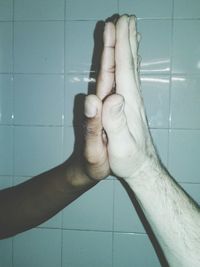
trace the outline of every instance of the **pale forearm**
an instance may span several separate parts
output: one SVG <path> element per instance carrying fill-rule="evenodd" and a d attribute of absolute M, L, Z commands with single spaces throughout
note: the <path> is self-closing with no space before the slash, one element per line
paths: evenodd
<path fill-rule="evenodd" d="M 139 203 L 162 249 L 170 266 L 171 267 L 186 267 L 191 266 L 195 267 L 200 266 L 200 257 L 199 253 L 200 249 L 200 210 L 198 206 L 169 175 L 161 165 L 153 163 L 149 164 L 147 163 L 143 167 L 132 179 L 128 179 L 127 181 L 129 185 L 134 192 Z"/>
<path fill-rule="evenodd" d="M 97 182 L 91 179 L 82 171 L 81 167 L 68 161 L 63 164 L 51 170 L 37 176 L 17 186 L 0 191 L 0 238 L 8 237 L 29 229 L 38 225 L 47 220 L 57 213 L 86 191 L 96 184 Z"/>

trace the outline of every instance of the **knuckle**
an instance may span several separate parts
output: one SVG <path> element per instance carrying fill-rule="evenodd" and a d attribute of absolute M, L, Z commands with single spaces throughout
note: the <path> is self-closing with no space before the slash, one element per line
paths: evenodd
<path fill-rule="evenodd" d="M 86 138 L 88 136 L 99 136 L 99 131 L 97 126 L 87 126 L 85 129 L 85 134 Z"/>
<path fill-rule="evenodd" d="M 115 70 L 115 66 L 113 65 L 109 66 L 108 65 L 106 69 L 105 67 L 105 72 L 108 73 L 114 74 Z"/>
<path fill-rule="evenodd" d="M 102 131 L 102 127 L 97 123 L 91 122 L 87 123 L 89 122 L 85 123 L 84 127 L 83 128 L 85 137 L 89 137 L 87 136 L 91 137 L 89 136 L 98 137 L 100 134 L 101 136 Z"/>
<path fill-rule="evenodd" d="M 100 72 L 101 70 L 101 78 L 104 79 L 104 75 L 109 74 L 114 74 L 115 72 L 115 65 L 108 65 L 106 66 L 102 66 Z"/>

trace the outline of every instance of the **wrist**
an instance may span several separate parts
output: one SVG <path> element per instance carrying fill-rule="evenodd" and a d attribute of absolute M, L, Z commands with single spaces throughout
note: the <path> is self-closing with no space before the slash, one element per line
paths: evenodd
<path fill-rule="evenodd" d="M 166 171 L 161 162 L 160 162 L 158 158 L 153 158 L 147 157 L 149 158 L 146 158 L 140 168 L 132 174 L 130 178 L 126 179 L 126 182 L 132 186 L 135 187 L 140 187 L 144 188 L 146 184 L 146 186 L 150 186 L 154 184 L 158 179 L 162 179 L 165 174 L 166 176 Z"/>
<path fill-rule="evenodd" d="M 89 177 L 89 175 L 87 175 L 84 169 L 84 167 L 80 160 L 73 158 L 70 159 L 63 163 L 65 171 L 65 175 L 68 185 L 74 188 L 78 188 L 77 189 L 85 187 L 91 187 L 97 184 L 98 181 L 95 180 Z"/>

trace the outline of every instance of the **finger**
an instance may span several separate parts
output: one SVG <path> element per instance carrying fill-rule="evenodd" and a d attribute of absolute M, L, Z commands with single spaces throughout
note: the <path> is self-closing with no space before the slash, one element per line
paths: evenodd
<path fill-rule="evenodd" d="M 109 94 L 110 94 L 115 84 L 114 81 L 115 61 L 114 62 L 115 55 L 114 57 L 115 49 L 115 27 L 113 23 L 109 22 L 108 21 L 105 25 L 104 34 L 104 46 L 101 61 L 101 65 L 99 74 L 97 80 L 97 84 L 96 93 L 98 97 L 102 100 Z"/>
<path fill-rule="evenodd" d="M 85 110 L 84 110 L 86 118 L 85 133 L 85 142 L 84 155 L 86 159 L 87 162 L 91 164 L 97 164 L 103 160 L 106 156 L 106 151 L 102 136 L 102 122 L 101 118 L 102 108 L 102 103 L 100 99 L 95 95 L 90 95 L 86 97 L 85 102 Z"/>
<path fill-rule="evenodd" d="M 129 18 L 127 15 L 123 15 L 118 21 L 116 27 L 116 43 L 115 50 L 116 72 L 116 92 L 124 97 L 126 103 L 130 103 L 130 105 L 134 105 L 135 101 L 135 92 L 137 92 L 137 84 L 135 76 L 135 66 L 133 60 L 132 53 L 129 36 L 130 35 L 129 24 Z"/>
<path fill-rule="evenodd" d="M 124 111 L 124 100 L 122 96 L 115 94 L 113 94 L 106 99 L 103 106 L 102 116 L 102 120 L 103 126 L 106 132 L 108 140 L 108 148 L 109 158 L 121 158 L 121 159 L 125 156 L 130 153 L 131 144 L 134 142 L 134 138 L 131 135 L 128 128 L 126 118 Z"/>
<path fill-rule="evenodd" d="M 137 86 L 139 89 L 139 82 L 138 65 L 138 44 L 140 39 L 140 35 L 137 33 L 136 24 L 136 17 L 132 15 L 129 20 L 129 36 L 130 44 L 132 55 L 134 67 L 134 72 Z"/>

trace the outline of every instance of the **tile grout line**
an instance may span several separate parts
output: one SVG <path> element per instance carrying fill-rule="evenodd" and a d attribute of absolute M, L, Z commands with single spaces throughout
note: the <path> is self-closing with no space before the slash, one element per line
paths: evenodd
<path fill-rule="evenodd" d="M 14 153 L 14 119 L 14 5 L 14 0 L 12 0 L 12 77 L 11 75 L 12 85 L 12 119 L 12 153 L 12 186 L 14 185 L 14 162 L 15 158 Z M 12 267 L 14 267 L 14 237 L 12 237 Z"/>
<path fill-rule="evenodd" d="M 92 232 L 96 233 L 94 232 L 103 233 L 112 233 L 113 231 L 111 230 L 106 230 L 92 229 L 88 229 L 72 228 L 63 228 L 64 231 L 69 231 L 86 232 Z M 128 231 L 123 231 L 117 230 L 113 232 L 115 233 L 122 234 L 126 234 L 143 235 L 148 235 L 144 232 Z M 60 228 L 58 227 L 39 226 L 38 226 L 33 229 L 39 229 L 60 230 Z M 200 183 L 198 184 L 199 186 L 200 184 Z"/>
<path fill-rule="evenodd" d="M 13 131 L 12 134 L 12 139 L 13 137 L 12 144 L 12 154 L 13 152 L 12 157 L 13 162 L 12 171 L 12 176 L 14 176 L 14 0 L 12 0 L 13 9 L 12 18 L 13 18 L 12 21 L 12 69 L 11 73 L 12 87 L 12 108 L 11 123 Z M 13 186 L 13 182 L 12 180 L 12 184 Z"/>
<path fill-rule="evenodd" d="M 96 18 L 82 18 L 60 19 L 33 19 L 27 20 L 29 19 L 24 19 L 0 20 L 0 23 L 13 22 L 13 21 L 19 23 L 17 22 L 21 23 L 26 22 L 26 23 L 37 22 L 60 22 L 64 21 L 75 22 L 96 21 L 101 19 L 100 17 L 96 17 Z M 149 20 L 155 20 L 153 21 L 160 20 L 166 20 L 170 21 L 172 19 L 169 17 L 139 17 L 136 19 L 140 20 L 144 20 L 142 21 Z M 199 17 L 194 18 L 190 17 L 178 17 L 173 19 L 176 21 L 192 21 L 196 20 L 199 21 L 200 19 Z"/>
<path fill-rule="evenodd" d="M 81 71 L 76 71 L 56 72 L 45 72 L 41 73 L 31 72 L 0 72 L 0 75 L 13 75 L 11 74 L 20 75 L 34 75 L 32 76 L 39 75 L 44 76 L 53 75 L 58 76 L 62 75 L 62 76 L 66 75 L 67 76 L 71 76 L 75 74 L 78 75 L 82 76 L 87 75 L 91 73 L 91 71 L 87 70 L 89 71 L 79 70 Z M 197 72 L 160 72 L 162 71 L 150 72 L 152 71 L 145 72 L 141 70 L 140 73 L 142 77 L 152 77 L 157 76 L 165 78 L 171 74 L 172 74 L 175 76 L 200 76 L 200 74 Z"/>
<path fill-rule="evenodd" d="M 70 124 L 61 125 L 57 125 L 39 124 L 7 124 L 3 123 L 5 124 L 0 124 L 0 127 L 12 126 L 15 127 L 34 128 L 60 128 L 67 127 L 69 128 L 78 127 L 79 129 L 80 125 L 78 124 L 74 126 Z M 200 131 L 200 128 L 189 127 L 185 128 L 181 127 L 171 127 L 170 130 L 175 131 Z M 169 130 L 169 127 L 150 127 L 150 130 Z"/>
<path fill-rule="evenodd" d="M 63 126 L 62 131 L 62 157 L 64 161 L 64 150 L 65 132 L 65 121 L 66 113 L 65 115 L 66 99 L 66 89 L 65 91 L 66 85 L 66 72 L 65 74 L 66 66 L 66 20 L 65 22 L 66 14 L 67 0 L 65 0 L 64 3 L 64 34 L 63 32 L 64 37 L 63 44 L 64 48 L 63 50 L 64 56 L 63 54 L 64 60 L 64 71 L 63 69 L 64 75 L 63 94 L 64 98 L 63 109 L 62 122 Z M 63 228 L 64 222 L 64 212 L 62 209 L 61 220 L 61 267 L 63 266 L 63 254 L 64 236 L 64 226 Z"/>
<path fill-rule="evenodd" d="M 171 123 L 172 118 L 171 109 L 171 105 L 172 83 L 172 77 L 173 57 L 173 46 L 174 28 L 174 0 L 172 0 L 172 11 L 171 28 L 171 32 L 170 49 L 170 76 L 169 93 L 169 110 L 168 127 L 168 142 L 167 159 L 167 166 L 169 169 L 169 161 L 170 143 L 170 134 L 172 127 L 172 121 Z"/>

